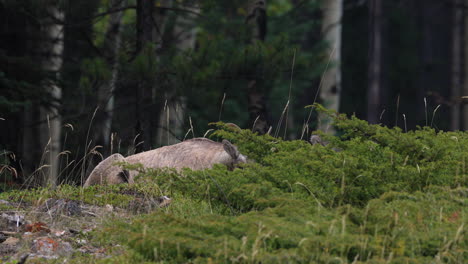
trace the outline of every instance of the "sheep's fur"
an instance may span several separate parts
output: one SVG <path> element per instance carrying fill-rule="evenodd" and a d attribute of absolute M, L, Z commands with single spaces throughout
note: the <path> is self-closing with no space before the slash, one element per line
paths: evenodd
<path fill-rule="evenodd" d="M 120 154 L 117 153 L 110 156 L 99 163 L 93 170 L 84 184 L 83 187 L 87 187 L 92 185 L 101 184 L 105 185 L 106 184 L 114 184 L 127 183 L 127 182 L 131 183 L 132 179 L 130 179 L 127 171 L 120 168 L 116 163 L 119 162 L 124 162 L 125 158 Z"/>
<path fill-rule="evenodd" d="M 223 143 L 219 143 L 205 138 L 195 138 L 174 145 L 162 147 L 157 149 L 140 153 L 127 157 L 126 161 L 132 164 L 140 163 L 147 168 L 165 168 L 163 167 L 173 168 L 180 170 L 183 168 L 189 168 L 193 170 L 200 170 L 210 168 L 215 164 L 224 164 L 231 168 L 238 163 L 246 163 L 246 158 L 244 155 L 240 154 L 236 147 L 226 140 L 223 140 Z M 136 172 L 130 172 L 130 177 L 135 176 Z"/>
<path fill-rule="evenodd" d="M 195 138 L 174 145 L 162 147 L 157 149 L 140 153 L 123 158 L 120 154 L 115 154 L 104 160 L 94 169 L 84 186 L 100 183 L 106 177 L 105 173 L 107 173 L 107 183 L 120 183 L 125 182 L 125 178 L 120 175 L 127 175 L 117 166 L 111 164 L 116 161 L 125 161 L 131 164 L 141 163 L 145 168 L 174 168 L 179 171 L 183 168 L 189 168 L 193 170 L 200 170 L 210 168 L 215 164 L 225 164 L 228 168 L 232 169 L 236 163 L 246 163 L 246 157 L 238 152 L 236 147 L 226 140 L 220 143 L 204 138 Z M 128 175 L 128 182 L 132 183 L 137 171 L 131 171 Z M 89 180 L 91 184 L 87 184 Z"/>

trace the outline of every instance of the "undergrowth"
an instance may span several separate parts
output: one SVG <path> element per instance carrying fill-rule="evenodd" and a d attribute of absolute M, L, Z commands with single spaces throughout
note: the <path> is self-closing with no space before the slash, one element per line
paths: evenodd
<path fill-rule="evenodd" d="M 357 118 L 329 113 L 334 116 L 336 127 L 343 131 L 340 137 L 321 135 L 330 142 L 327 146 L 312 145 L 305 141 L 286 141 L 266 135 L 258 136 L 247 130 L 235 130 L 221 123 L 214 124 L 219 128 L 211 137 L 228 139 L 237 145 L 242 153 L 254 161 L 230 172 L 221 164 L 210 170 L 198 171 L 187 170 L 180 174 L 164 170 L 148 170 L 140 176 L 137 186 L 147 186 L 156 181 L 160 193 L 184 198 L 180 206 L 176 200 L 167 211 L 140 216 L 131 223 L 119 223 L 107 228 L 101 238 L 125 242 L 132 253 L 147 261 L 166 263 L 192 262 L 197 263 L 389 263 L 463 263 L 468 260 L 468 246 L 466 235 L 468 192 L 464 158 L 468 155 L 468 134 L 461 132 L 444 132 L 425 127 L 405 134 L 401 129 L 371 125 Z M 200 209 L 199 214 L 188 209 L 186 214 L 180 208 L 187 208 L 191 206 Z"/>
<path fill-rule="evenodd" d="M 340 136 L 320 135 L 329 145 L 313 145 L 303 140 L 286 141 L 266 135 L 260 136 L 248 130 L 237 130 L 222 123 L 214 123 L 218 129 L 210 136 L 214 139 L 229 139 L 252 161 L 230 172 L 224 165 L 217 165 L 212 169 L 200 171 L 185 170 L 180 173 L 170 170 L 156 170 L 124 165 L 128 169 L 137 169 L 141 171 L 134 185 L 100 186 L 85 189 L 64 185 L 54 190 L 37 189 L 24 192 L 0 194 L 0 199 L 6 195 L 31 201 L 44 197 L 66 197 L 98 205 L 111 204 L 124 207 L 136 196 L 147 197 L 169 196 L 174 200 L 169 207 L 149 213 L 135 216 L 132 221 L 112 221 L 103 229 L 95 232 L 94 236 L 106 245 L 120 244 L 127 248 L 127 252 L 102 261 L 123 263 L 142 262 L 181 263 L 403 263 L 466 263 L 468 259 L 468 241 L 466 237 L 468 194 L 466 159 L 468 155 L 468 132 L 445 132 L 426 127 L 405 133 L 401 129 L 371 125 L 357 118 L 328 112 L 334 119 L 334 126 L 341 131 Z"/>

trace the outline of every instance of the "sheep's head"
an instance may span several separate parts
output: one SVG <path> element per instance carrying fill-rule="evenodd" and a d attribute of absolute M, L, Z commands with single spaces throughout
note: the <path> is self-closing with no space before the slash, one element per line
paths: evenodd
<path fill-rule="evenodd" d="M 222 142 L 224 150 L 227 152 L 232 159 L 229 165 L 230 167 L 234 167 L 234 165 L 241 163 L 246 163 L 247 161 L 247 157 L 239 152 L 236 146 L 235 146 L 230 142 L 227 140 L 223 140 Z"/>

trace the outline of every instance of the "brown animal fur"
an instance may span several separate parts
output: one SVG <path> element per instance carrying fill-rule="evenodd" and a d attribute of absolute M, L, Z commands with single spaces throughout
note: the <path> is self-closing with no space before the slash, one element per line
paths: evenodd
<path fill-rule="evenodd" d="M 130 182 L 128 183 L 133 183 L 132 179 L 129 178 L 129 174 L 126 170 L 122 170 L 119 166 L 114 163 L 119 162 L 124 162 L 125 158 L 120 154 L 117 153 L 110 156 L 99 163 L 93 170 L 86 181 L 83 187 L 86 187 L 97 184 L 116 184 L 125 183 Z"/>
<path fill-rule="evenodd" d="M 179 171 L 183 168 L 189 168 L 193 170 L 200 170 L 210 168 L 215 164 L 225 164 L 228 168 L 232 169 L 236 163 L 246 163 L 246 157 L 238 152 L 236 147 L 226 140 L 220 143 L 204 138 L 195 138 L 176 144 L 132 155 L 125 158 L 119 154 L 112 155 L 99 163 L 90 175 L 84 186 L 85 187 L 95 184 L 115 184 L 127 182 L 132 184 L 134 178 L 138 172 L 134 171 L 128 173 L 112 163 L 119 161 L 125 161 L 131 164 L 141 163 L 146 168 L 174 168 Z"/>
<path fill-rule="evenodd" d="M 226 140 L 220 143 L 204 138 L 195 138 L 171 146 L 167 146 L 133 155 L 126 158 L 126 161 L 132 164 L 139 163 L 148 168 L 165 168 L 163 167 L 174 168 L 178 170 L 185 168 L 189 168 L 193 170 L 200 170 L 210 168 L 215 164 L 225 164 L 231 169 L 238 163 L 246 163 L 246 158 L 244 155 L 240 154 L 236 147 Z M 131 171 L 131 178 L 136 174 Z"/>

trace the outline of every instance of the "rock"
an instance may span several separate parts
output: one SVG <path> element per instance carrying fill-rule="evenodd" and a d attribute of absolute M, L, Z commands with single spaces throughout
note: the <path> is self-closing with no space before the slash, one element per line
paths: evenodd
<path fill-rule="evenodd" d="M 9 231 L 13 231 L 13 230 L 17 231 L 18 228 L 25 223 L 25 217 L 16 213 L 2 213 L 0 216 L 0 228 L 5 229 Z"/>
<path fill-rule="evenodd" d="M 7 205 L 11 205 L 11 203 L 5 200 L 0 200 L 0 204 Z"/>
<path fill-rule="evenodd" d="M 37 235 L 31 232 L 24 232 L 22 236 L 23 239 L 31 239 L 33 237 L 37 236 Z"/>
<path fill-rule="evenodd" d="M 34 256 L 47 256 L 51 257 L 71 255 L 73 249 L 70 243 L 59 240 L 55 240 L 49 237 L 39 237 L 34 240 L 31 248 L 31 252 L 37 255 Z"/>
<path fill-rule="evenodd" d="M 2 243 L 10 237 L 14 236 L 18 234 L 17 232 L 4 231 L 0 231 L 0 243 Z"/>
<path fill-rule="evenodd" d="M 56 250 L 57 250 L 59 246 L 58 242 L 48 237 L 39 237 L 33 241 L 32 251 L 39 254 L 50 255 L 54 254 Z"/>
<path fill-rule="evenodd" d="M 64 230 L 56 230 L 52 229 L 51 232 L 54 236 L 59 237 L 60 237 L 66 234 L 67 232 Z"/>
<path fill-rule="evenodd" d="M 7 213 L 2 213 L 2 218 L 6 219 L 6 220 L 15 224 L 18 226 L 23 224 L 24 222 L 24 216 L 16 214 L 16 213 L 12 215 L 6 214 Z"/>
<path fill-rule="evenodd" d="M 2 244 L 3 246 L 7 245 L 5 246 L 16 246 L 19 242 L 20 240 L 18 238 L 14 237 L 8 237 Z"/>
<path fill-rule="evenodd" d="M 61 215 L 72 216 L 81 216 L 82 214 L 82 210 L 80 204 L 80 202 L 72 200 L 64 199 L 56 199 L 50 198 L 41 206 L 37 209 L 40 211 L 46 212 L 53 217 L 56 217 Z"/>
<path fill-rule="evenodd" d="M 97 248 L 90 245 L 85 245 L 81 247 L 76 250 L 78 251 L 85 254 L 89 254 L 99 258 L 102 258 L 107 257 L 105 248 Z"/>
<path fill-rule="evenodd" d="M 105 210 L 108 212 L 113 212 L 114 211 L 114 207 L 110 204 L 106 204 L 105 206 Z"/>
<path fill-rule="evenodd" d="M 4 242 L 0 244 L 0 256 L 3 255 L 11 255 L 17 252 L 20 240 L 18 238 L 14 237 L 8 237 Z"/>
<path fill-rule="evenodd" d="M 5 235 L 8 236 L 13 236 L 17 234 L 18 234 L 18 232 L 6 231 L 0 231 L 0 233 Z"/>
<path fill-rule="evenodd" d="M 160 196 L 162 197 L 158 197 L 154 198 L 150 197 L 141 198 L 137 197 L 133 200 L 129 202 L 128 208 L 135 214 L 146 213 L 148 213 L 157 209 L 160 208 L 166 207 L 170 205 L 172 201 L 170 197 L 164 196 Z"/>
<path fill-rule="evenodd" d="M 39 222 L 35 222 L 37 223 L 29 224 L 25 225 L 24 229 L 27 233 L 28 232 L 34 233 L 43 231 L 47 233 L 50 233 L 50 230 L 45 223 Z"/>

